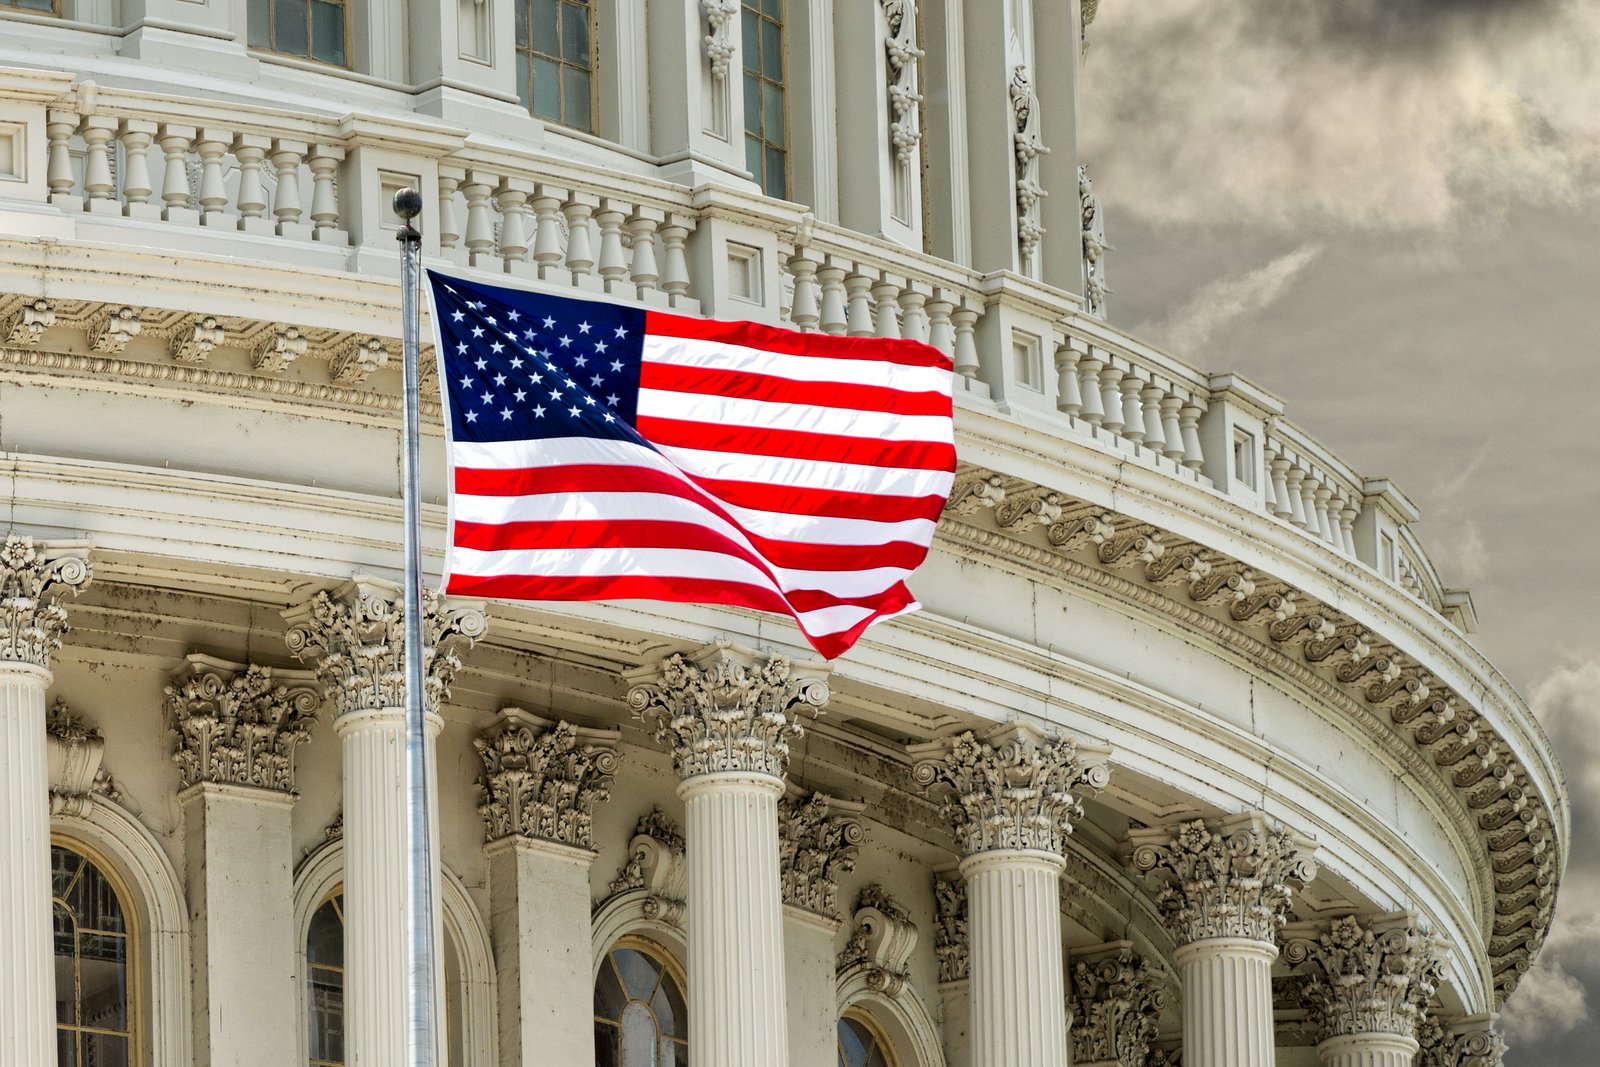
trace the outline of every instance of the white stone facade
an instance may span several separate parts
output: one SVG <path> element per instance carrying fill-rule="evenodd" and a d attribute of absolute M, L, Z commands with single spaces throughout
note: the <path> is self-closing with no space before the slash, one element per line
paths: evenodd
<path fill-rule="evenodd" d="M 1396 486 L 1352 470 L 1284 416 L 1284 402 L 1239 376 L 1200 372 L 1105 322 L 1107 223 L 1077 153 L 1076 100 L 1086 3 L 1069 0 L 567 0 L 551 5 L 579 45 L 521 44 L 513 0 L 315 3 L 304 56 L 258 46 L 260 0 L 0 0 L 0 439 L 8 537 L 0 567 L 0 899 L 0 1063 L 175 1067 L 398 1063 L 396 574 L 399 566 L 399 300 L 392 192 L 418 187 L 430 263 L 654 308 L 935 344 L 955 359 L 960 471 L 928 563 L 912 583 L 926 609 L 879 626 L 831 667 L 814 663 L 786 621 L 739 610 L 664 604 L 429 604 L 430 685 L 445 1062 L 456 1067 L 661 1061 L 727 1067 L 1361 1064 L 1498 1063 L 1493 1017 L 1540 949 L 1568 847 L 1567 803 L 1553 754 L 1524 702 L 1470 644 L 1471 597 L 1442 585 L 1410 527 L 1418 513 Z M 425 382 L 425 537 L 436 567 L 447 515 L 437 395 Z M 754 141 L 743 102 L 747 84 L 782 89 Z M 336 26 L 345 66 L 314 56 Z M 274 4 L 269 36 L 304 8 Z M 755 70 L 771 33 L 782 66 Z"/>

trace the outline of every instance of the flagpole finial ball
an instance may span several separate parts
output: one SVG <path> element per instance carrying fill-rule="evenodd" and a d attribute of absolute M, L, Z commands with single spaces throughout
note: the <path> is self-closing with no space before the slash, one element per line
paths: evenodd
<path fill-rule="evenodd" d="M 422 209 L 422 197 L 418 191 L 407 186 L 396 193 L 393 200 L 393 208 L 396 215 L 400 218 L 409 222 L 420 214 Z"/>

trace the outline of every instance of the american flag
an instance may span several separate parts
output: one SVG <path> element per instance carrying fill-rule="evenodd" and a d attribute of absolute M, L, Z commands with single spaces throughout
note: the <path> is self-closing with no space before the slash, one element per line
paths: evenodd
<path fill-rule="evenodd" d="M 452 525 L 445 590 L 463 595 L 546 601 L 644 599 L 731 605 L 791 615 L 812 645 L 829 659 L 845 652 L 871 623 L 918 607 L 904 580 L 925 558 L 954 473 L 951 360 L 919 342 L 804 334 L 742 322 L 719 322 L 475 282 L 428 272 L 452 471 Z"/>

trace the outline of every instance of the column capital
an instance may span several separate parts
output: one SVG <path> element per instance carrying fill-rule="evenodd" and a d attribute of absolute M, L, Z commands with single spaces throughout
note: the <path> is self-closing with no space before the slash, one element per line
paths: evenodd
<path fill-rule="evenodd" d="M 1502 1067 L 1507 1046 L 1500 1034 L 1492 1028 L 1496 1017 L 1486 1014 L 1448 1018 L 1427 1017 L 1418 1028 L 1418 1038 L 1421 1048 L 1417 1063 L 1418 1067 Z"/>
<path fill-rule="evenodd" d="M 867 988 L 891 997 L 897 996 L 909 982 L 908 962 L 918 942 L 918 929 L 902 906 L 880 884 L 872 883 L 862 890 L 852 916 L 852 932 L 837 960 L 837 969 L 840 975 L 863 974 Z"/>
<path fill-rule="evenodd" d="M 67 631 L 67 613 L 60 603 L 61 593 L 69 592 L 75 595 L 90 581 L 91 569 L 83 545 L 54 545 L 36 542 L 30 537 L 12 533 L 0 547 L 0 662 L 25 663 L 48 670 L 52 653 L 61 647 L 61 638 Z"/>
<path fill-rule="evenodd" d="M 865 836 L 861 815 L 862 805 L 841 800 L 816 792 L 807 797 L 785 797 L 778 802 L 778 816 L 780 879 L 784 903 L 830 919 L 840 919 L 836 899 L 838 878 L 854 870 L 859 847 Z"/>
<path fill-rule="evenodd" d="M 767 774 L 780 779 L 786 774 L 790 742 L 803 735 L 802 715 L 817 714 L 830 697 L 824 664 L 792 663 L 787 657 L 762 654 L 730 642 L 718 641 L 686 656 L 677 653 L 657 663 L 626 672 L 623 676 L 630 685 L 627 700 L 630 709 L 654 730 L 655 739 L 670 745 L 679 779 L 724 772 Z"/>
<path fill-rule="evenodd" d="M 301 660 L 315 659 L 317 674 L 339 714 L 405 708 L 403 589 L 394 583 L 368 576 L 359 576 L 333 590 L 320 590 L 296 607 L 283 612 L 288 628 L 284 637 L 291 653 Z M 448 603 L 434 592 L 424 593 L 423 647 L 426 709 L 436 713 L 461 662 L 455 646 L 474 643 L 487 629 L 486 617 L 480 607 Z"/>
<path fill-rule="evenodd" d="M 1154 873 L 1164 881 L 1156 902 L 1180 946 L 1203 940 L 1219 938 L 1246 938 L 1274 945 L 1294 890 L 1315 878 L 1314 841 L 1269 824 L 1262 813 L 1252 812 L 1217 820 L 1196 820 L 1169 827 L 1138 829 L 1130 832 L 1130 864 L 1139 873 Z"/>
<path fill-rule="evenodd" d="M 923 788 L 944 793 L 944 810 L 954 824 L 959 846 L 965 857 L 993 851 L 1044 851 L 1060 856 L 1075 822 L 1083 817 L 1081 797 L 1103 789 L 1110 777 L 1106 761 L 1110 749 L 1065 736 L 1052 738 L 1024 723 L 1007 723 L 978 735 L 968 731 L 953 738 L 912 746 L 913 777 Z"/>
<path fill-rule="evenodd" d="M 1152 1043 L 1158 1034 L 1160 1017 L 1166 1002 L 1166 974 L 1137 952 L 1129 942 L 1121 941 L 1070 952 L 1068 969 L 1071 1054 L 1071 1063 L 1080 1067 L 1102 1064 L 1112 1067 L 1134 1067 L 1145 1064 Z"/>
<path fill-rule="evenodd" d="M 566 721 L 550 721 L 512 706 L 502 709 L 495 724 L 472 742 L 484 764 L 483 800 L 477 809 L 484 820 L 487 841 L 511 837 L 545 840 L 593 851 L 592 814 L 594 805 L 609 798 L 609 789 L 616 766 L 619 731 L 583 728 Z"/>
<path fill-rule="evenodd" d="M 177 737 L 173 758 L 180 768 L 181 789 L 203 782 L 248 786 L 288 793 L 293 791 L 293 753 L 296 746 L 310 738 L 309 728 L 322 701 L 307 672 L 287 672 L 287 678 L 259 665 L 236 664 L 193 653 L 164 690 L 171 728 Z"/>
<path fill-rule="evenodd" d="M 1355 1035 L 1381 1034 L 1413 1039 L 1444 974 L 1438 941 L 1427 932 L 1415 914 L 1403 912 L 1362 918 L 1337 917 L 1326 927 L 1303 923 L 1285 929 L 1283 957 L 1288 966 L 1305 968 L 1309 978 L 1305 992 L 1307 1007 L 1324 1040 Z"/>

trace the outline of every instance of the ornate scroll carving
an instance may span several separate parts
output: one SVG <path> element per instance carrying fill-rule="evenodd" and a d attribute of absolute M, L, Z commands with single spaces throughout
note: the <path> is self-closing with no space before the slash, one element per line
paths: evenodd
<path fill-rule="evenodd" d="M 1156 902 L 1180 945 L 1211 938 L 1241 937 L 1274 943 L 1293 892 L 1315 877 L 1314 842 L 1269 825 L 1261 814 L 1249 813 L 1210 824 L 1198 819 L 1172 828 L 1136 829 L 1131 835 L 1131 866 L 1141 873 L 1156 873 L 1164 882 Z"/>
<path fill-rule="evenodd" d="M 82 816 L 89 811 L 94 793 L 115 801 L 122 798 L 111 775 L 102 765 L 104 741 L 101 731 L 89 727 L 71 711 L 65 701 L 58 698 L 50 708 L 46 720 L 50 809 L 52 815 Z"/>
<path fill-rule="evenodd" d="M 897 165 L 904 168 L 911 165 L 922 136 L 918 105 L 922 99 L 918 83 L 918 61 L 925 54 L 917 45 L 916 0 L 879 0 L 887 21 L 888 32 L 885 41 L 887 57 L 887 90 L 891 116 L 890 141 Z"/>
<path fill-rule="evenodd" d="M 283 371 L 307 351 L 308 341 L 295 326 L 272 329 L 259 343 L 251 354 L 252 367 L 258 371 L 274 373 Z"/>
<path fill-rule="evenodd" d="M 934 885 L 935 892 L 936 922 L 934 950 L 938 965 L 939 983 L 965 981 L 969 975 L 969 953 L 967 895 L 965 883 L 958 878 L 936 877 Z"/>
<path fill-rule="evenodd" d="M 283 613 L 289 625 L 285 639 L 291 653 L 302 660 L 315 659 L 317 675 L 340 714 L 405 707 L 404 625 L 399 586 L 372 577 L 359 577 L 331 592 L 319 591 L 298 607 Z M 435 713 L 461 663 L 456 647 L 475 642 L 487 629 L 486 617 L 479 608 L 448 605 L 431 591 L 424 596 L 422 636 L 426 709 Z"/>
<path fill-rule="evenodd" d="M 716 642 L 687 657 L 676 654 L 657 664 L 627 672 L 629 708 L 654 730 L 655 739 L 670 745 L 680 778 L 727 771 L 744 771 L 782 777 L 786 770 L 790 742 L 803 735 L 802 713 L 816 714 L 829 698 L 827 682 L 821 666 L 792 664 L 785 656 L 765 657 L 729 642 Z"/>
<path fill-rule="evenodd" d="M 1106 283 L 1105 253 L 1113 250 L 1106 242 L 1104 223 L 1100 200 L 1094 189 L 1087 167 L 1080 165 L 1078 169 L 1079 192 L 1082 222 L 1082 239 L 1085 270 L 1085 299 L 1089 313 L 1101 318 L 1106 317 L 1106 297 L 1111 291 Z"/>
<path fill-rule="evenodd" d="M 390 357 L 387 346 L 382 338 L 352 338 L 333 355 L 330 365 L 330 374 L 333 381 L 340 384 L 351 385 L 361 383 L 372 373 L 385 367 Z"/>
<path fill-rule="evenodd" d="M 88 330 L 88 340 L 91 349 L 98 353 L 115 355 L 123 352 L 131 339 L 141 333 L 142 325 L 139 311 L 127 306 L 115 309 L 110 309 L 90 323 Z"/>
<path fill-rule="evenodd" d="M 713 78 L 718 82 L 724 82 L 728 75 L 735 47 L 732 36 L 732 28 L 741 15 L 740 0 L 701 0 L 701 10 L 707 22 L 708 31 L 704 39 L 704 46 Z"/>
<path fill-rule="evenodd" d="M 499 723 L 473 742 L 485 766 L 479 812 L 484 821 L 487 841 L 514 836 L 551 841 L 579 848 L 593 849 L 592 814 L 594 805 L 607 799 L 617 760 L 615 749 L 618 732 L 584 729 L 565 721 L 552 722 L 513 707 L 501 710 Z"/>
<path fill-rule="evenodd" d="M 205 362 L 212 350 L 225 341 L 225 332 L 215 317 L 206 316 L 183 325 L 173 337 L 169 353 L 176 362 L 196 364 Z"/>
<path fill-rule="evenodd" d="M 647 917 L 681 926 L 685 911 L 685 841 L 677 823 L 656 807 L 639 819 L 629 845 L 628 857 L 609 886 L 612 895 L 641 889 L 646 895 L 642 910 Z"/>
<path fill-rule="evenodd" d="M 890 996 L 897 996 L 909 982 L 908 961 L 917 943 L 918 931 L 908 914 L 881 885 L 873 883 L 863 889 L 852 917 L 852 933 L 838 959 L 838 969 L 841 974 L 862 973 L 868 988 Z"/>
<path fill-rule="evenodd" d="M 1165 1004 L 1165 974 L 1133 950 L 1128 942 L 1118 942 L 1072 953 L 1069 969 L 1072 1063 L 1080 1067 L 1101 1064 L 1111 1067 L 1143 1067 L 1159 1028 L 1159 1019 Z"/>
<path fill-rule="evenodd" d="M 293 791 L 293 753 L 296 746 L 310 738 L 309 728 L 321 703 L 321 696 L 310 684 L 284 685 L 275 680 L 272 670 L 256 665 L 245 667 L 191 655 L 189 661 L 165 691 L 171 729 L 178 735 L 173 757 L 180 769 L 181 788 L 204 782 L 251 786 L 284 792 Z"/>
<path fill-rule="evenodd" d="M 1418 1034 L 1421 1050 L 1417 1062 L 1418 1067 L 1502 1067 L 1507 1046 L 1500 1034 L 1493 1029 L 1493 1016 L 1478 1015 L 1446 1020 L 1429 1017 L 1422 1022 Z"/>
<path fill-rule="evenodd" d="M 61 646 L 61 637 L 68 631 L 66 610 L 59 604 L 61 592 L 77 593 L 89 582 L 91 571 L 87 560 L 81 555 L 53 551 L 49 546 L 35 544 L 31 537 L 10 534 L 0 548 L 0 661 L 22 662 L 49 669 L 51 654 Z"/>
<path fill-rule="evenodd" d="M 1025 269 L 1030 267 L 1039 243 L 1045 231 L 1040 219 L 1039 204 L 1047 194 L 1041 183 L 1039 157 L 1051 151 L 1043 144 L 1038 98 L 1034 90 L 1028 68 L 1023 64 L 1013 68 L 1008 90 L 1014 118 L 1013 138 L 1016 163 L 1017 236 L 1022 262 Z"/>
<path fill-rule="evenodd" d="M 1048 738 L 1025 724 L 1008 724 L 979 738 L 969 731 L 952 739 L 913 747 L 914 778 L 921 786 L 945 793 L 944 809 L 955 825 L 958 843 L 965 856 L 992 850 L 1042 850 L 1061 855 L 1074 823 L 1084 815 L 1080 797 L 1102 789 L 1109 779 L 1105 748 L 1081 744 L 1071 737 Z"/>
<path fill-rule="evenodd" d="M 55 325 L 56 313 L 53 305 L 45 299 L 36 299 L 21 306 L 0 322 L 0 343 L 21 347 L 32 347 L 38 343 L 46 330 Z"/>
<path fill-rule="evenodd" d="M 1286 935 L 1282 958 L 1291 966 L 1304 966 L 1307 973 L 1305 1000 L 1311 1016 L 1323 1038 L 1360 1034 L 1391 1034 L 1415 1039 L 1420 1023 L 1443 976 L 1443 966 L 1436 942 L 1421 926 L 1415 914 L 1401 913 L 1362 920 L 1352 917 L 1338 918 L 1321 934 Z"/>
<path fill-rule="evenodd" d="M 844 810 L 844 804 L 819 792 L 804 799 L 780 799 L 778 810 L 780 877 L 784 903 L 833 919 L 839 918 L 836 899 L 838 877 L 854 870 L 859 845 L 864 840 L 864 828 L 856 810 Z"/>

